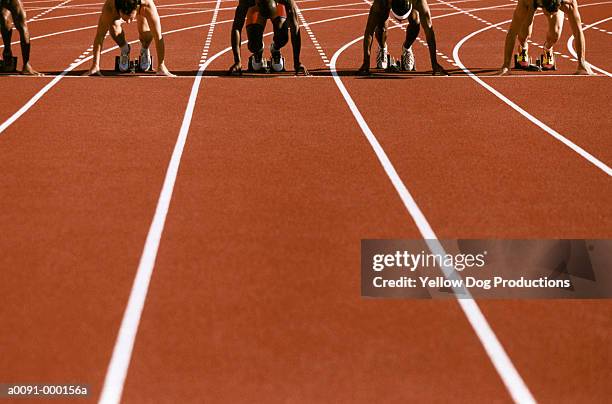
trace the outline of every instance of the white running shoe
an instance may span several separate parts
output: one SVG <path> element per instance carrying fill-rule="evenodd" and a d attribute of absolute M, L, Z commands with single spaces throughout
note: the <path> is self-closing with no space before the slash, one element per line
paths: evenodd
<path fill-rule="evenodd" d="M 378 50 L 376 62 L 376 67 L 379 69 L 387 69 L 388 65 L 388 52 L 386 47 L 384 48 L 379 48 Z"/>
<path fill-rule="evenodd" d="M 152 60 L 149 48 L 144 48 L 143 46 L 140 51 L 140 70 L 144 72 L 151 70 Z"/>
<path fill-rule="evenodd" d="M 402 46 L 401 66 L 401 70 L 406 71 L 412 71 L 416 70 L 415 61 L 415 57 L 413 52 L 412 47 L 411 47 L 407 49 L 403 47 Z"/>
<path fill-rule="evenodd" d="M 270 46 L 271 60 L 271 66 L 273 71 L 276 72 L 283 72 L 285 69 L 285 60 L 283 56 L 282 58 L 281 51 L 276 49 L 273 41 Z"/>
<path fill-rule="evenodd" d="M 126 49 L 125 47 L 121 49 L 121 54 L 120 54 L 118 67 L 121 72 L 127 72 L 130 68 L 130 55 L 131 47 L 128 42 Z"/>

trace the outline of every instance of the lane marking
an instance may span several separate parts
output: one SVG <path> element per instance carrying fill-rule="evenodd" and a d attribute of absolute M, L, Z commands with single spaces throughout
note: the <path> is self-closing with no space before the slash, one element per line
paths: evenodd
<path fill-rule="evenodd" d="M 329 66 L 336 84 L 348 106 L 388 176 L 430 250 L 435 254 L 446 254 L 435 233 L 414 199 L 400 178 L 393 165 L 375 136 L 370 129 L 339 76 L 336 69 L 336 64 L 339 57 L 350 46 L 363 39 L 363 35 L 346 44 L 333 55 Z M 515 402 L 528 404 L 535 403 L 535 400 L 478 306 L 467 289 L 463 288 L 453 288 L 459 304 L 502 380 Z M 455 279 L 460 277 L 452 266 L 442 266 L 442 272 L 447 279 Z M 459 294 L 467 298 L 458 298 Z"/>
<path fill-rule="evenodd" d="M 214 60 L 231 50 L 231 46 L 214 55 L 200 64 L 196 78 L 193 84 L 179 133 L 166 174 L 153 219 L 148 234 L 121 325 L 106 376 L 99 404 L 118 404 L 120 401 L 142 312 L 146 298 L 169 208 L 175 183 L 177 178 L 180 162 L 189 131 L 202 78 L 204 72 Z M 217 12 L 215 12 L 210 27 L 204 47 L 203 53 L 208 52 L 213 31 L 216 24 Z M 264 36 L 272 35 L 271 32 Z M 242 41 L 243 45 L 248 41 Z"/>
<path fill-rule="evenodd" d="M 323 61 L 326 67 L 330 66 L 329 65 L 329 59 L 320 45 L 317 39 L 311 29 L 309 24 L 306 21 L 300 9 L 296 3 L 296 10 L 298 17 L 300 21 L 314 45 L 316 49 Z"/>
<path fill-rule="evenodd" d="M 167 170 L 152 222 L 145 243 L 144 248 L 121 324 L 106 375 L 100 398 L 99 404 L 116 404 L 120 402 L 133 350 L 134 345 L 156 258 L 179 167 L 188 132 L 187 120 L 191 120 L 203 72 L 212 60 L 206 61 L 206 57 L 202 57 L 205 62 L 199 65 L 198 73 L 192 87 L 181 128 Z M 216 24 L 221 1 L 218 0 L 211 21 L 202 54 L 207 54 Z"/>
<path fill-rule="evenodd" d="M 343 97 L 391 182 L 432 253 L 437 254 L 447 254 L 423 213 L 397 173 L 393 165 L 375 136 L 370 129 L 336 71 L 336 64 L 339 56 L 349 47 L 364 38 L 360 37 L 346 44 L 333 55 L 330 65 L 334 80 Z M 465 288 L 453 288 L 458 303 L 481 343 L 484 349 L 514 401 L 518 403 L 535 403 L 535 400 L 484 316 L 478 305 Z M 449 279 L 457 279 L 457 273 L 452 266 L 443 266 L 442 271 L 445 277 Z M 458 295 L 466 297 L 459 298 Z"/>
<path fill-rule="evenodd" d="M 73 0 L 66 0 L 61 3 L 42 12 L 36 15 L 28 20 L 26 20 L 26 23 L 32 22 L 49 13 L 58 8 L 59 8 Z"/>
<path fill-rule="evenodd" d="M 460 40 L 453 49 L 453 57 L 458 66 L 471 78 L 521 115 L 553 137 L 565 145 L 609 176 L 612 176 L 612 169 L 594 156 L 535 117 L 512 101 L 500 92 L 485 82 L 477 76 L 470 70 L 464 66 L 459 56 L 459 51 L 465 42 L 477 35 L 488 30 L 510 22 L 512 19 L 500 22 L 473 32 Z M 589 5 L 583 5 L 584 8 Z"/>

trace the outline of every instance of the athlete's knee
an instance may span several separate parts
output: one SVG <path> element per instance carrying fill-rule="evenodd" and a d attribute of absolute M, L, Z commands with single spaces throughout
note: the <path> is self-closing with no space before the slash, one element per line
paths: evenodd
<path fill-rule="evenodd" d="M 277 49 L 284 47 L 288 43 L 289 37 L 289 29 L 287 19 L 279 17 L 275 22 L 274 27 L 274 34 L 273 41 Z"/>
<path fill-rule="evenodd" d="M 111 24 L 109 31 L 110 36 L 116 41 L 118 37 L 122 35 L 123 34 L 123 30 L 120 24 Z"/>
<path fill-rule="evenodd" d="M 263 50 L 263 35 L 264 27 L 259 24 L 251 24 L 246 27 L 248 42 L 248 49 L 252 52 L 250 53 L 255 53 L 259 52 Z"/>

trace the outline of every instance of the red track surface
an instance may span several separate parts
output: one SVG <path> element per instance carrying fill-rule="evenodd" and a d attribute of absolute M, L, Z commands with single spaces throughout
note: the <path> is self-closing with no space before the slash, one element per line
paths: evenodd
<path fill-rule="evenodd" d="M 376 157 L 308 34 L 303 30 L 303 61 L 315 77 L 222 77 L 232 58 L 226 51 L 208 66 L 199 90 L 123 392 L 124 402 L 508 402 L 512 399 L 456 301 L 364 300 L 359 296 L 359 241 L 366 238 L 418 238 L 422 237 Z M 0 136 L 0 297 L 0 382 L 88 383 L 92 388 L 90 400 L 97 402 L 199 63 L 216 1 L 159 1 L 170 69 L 181 76 L 176 79 L 124 77 L 92 78 L 75 77 L 89 67 L 89 60 L 61 79 Z M 416 74 L 357 77 L 353 73 L 360 64 L 361 41 L 340 54 L 337 65 L 344 85 L 439 238 L 612 238 L 611 177 L 529 121 L 451 64 L 456 43 L 488 25 L 435 0 L 431 1 L 441 61 L 454 75 L 445 79 Z M 608 301 L 479 301 L 481 309 L 534 397 L 541 402 L 609 402 L 612 395 L 612 304 Z M 608 112 L 611 77 L 572 77 L 576 63 L 559 56 L 559 71 L 541 77 L 486 77 L 486 83 L 609 166 L 612 162 L 612 116 Z M 327 58 L 362 34 L 369 5 L 353 0 L 299 1 L 304 16 Z M 90 46 L 94 32 L 91 28 L 33 40 L 32 64 L 43 72 L 60 73 Z M 31 37 L 96 25 L 100 4 L 74 0 L 30 23 Z M 467 41 L 459 50 L 460 59 L 470 70 L 486 76 L 499 66 L 504 33 L 492 28 Z M 1 77 L 0 125 L 54 78 Z M 612 21 L 586 31 L 588 60 L 611 73 Z M 498 0 L 477 0 L 453 3 L 475 15 L 494 24 L 510 19 L 514 4 Z M 222 1 L 208 58 L 229 47 L 229 29 L 236 1 Z M 612 3 L 588 0 L 580 8 L 586 25 L 611 16 Z M 430 68 L 425 45 L 414 43 L 419 71 Z M 61 2 L 26 3 L 30 18 Z M 390 49 L 398 55 L 403 31 L 390 30 Z M 543 19 L 537 18 L 533 40 L 543 42 Z M 556 50 L 567 55 L 568 23 Z M 111 69 L 116 50 L 103 55 L 103 69 Z M 135 26 L 128 26 L 128 38 L 136 39 Z"/>

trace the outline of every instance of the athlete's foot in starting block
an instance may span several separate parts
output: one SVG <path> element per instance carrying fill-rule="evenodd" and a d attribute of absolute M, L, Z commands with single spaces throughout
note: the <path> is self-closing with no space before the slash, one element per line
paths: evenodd
<path fill-rule="evenodd" d="M 18 61 L 17 57 L 11 56 L 13 55 L 9 53 L 5 53 L 4 55 L 3 53 L 3 58 L 0 62 L 0 72 L 5 73 L 15 73 L 17 70 L 17 65 Z"/>
<path fill-rule="evenodd" d="M 539 65 L 540 66 L 542 70 L 547 71 L 556 70 L 556 66 L 554 54 L 552 50 L 552 49 L 548 50 L 545 50 L 545 51 L 540 57 L 538 61 Z"/>
<path fill-rule="evenodd" d="M 400 64 L 400 70 L 405 71 L 416 71 L 416 65 L 414 53 L 411 46 L 408 48 L 402 47 L 402 52 Z"/>
<path fill-rule="evenodd" d="M 533 64 L 530 56 L 529 56 L 527 48 L 520 48 L 518 53 L 514 55 L 514 68 L 517 69 L 529 71 L 541 71 L 541 64 L 539 60 L 537 61 L 535 65 Z"/>
<path fill-rule="evenodd" d="M 379 48 L 377 55 L 376 61 L 376 65 L 377 69 L 382 69 L 384 70 L 388 68 L 388 61 L 389 57 L 388 52 L 386 48 Z"/>
<path fill-rule="evenodd" d="M 252 54 L 249 58 L 248 69 L 251 72 L 268 72 L 268 62 L 263 56 L 263 51 L 256 54 Z"/>
<path fill-rule="evenodd" d="M 518 53 L 514 55 L 514 68 L 517 69 L 528 69 L 531 64 L 532 66 L 531 60 L 529 56 L 527 48 L 519 48 L 519 52 Z"/>
<path fill-rule="evenodd" d="M 136 62 L 136 70 L 139 72 L 149 72 L 153 70 L 153 63 L 149 48 L 142 47 L 140 52 L 140 56 Z"/>
<path fill-rule="evenodd" d="M 130 52 L 131 48 L 129 44 L 126 44 L 121 50 L 121 54 L 115 58 L 115 71 L 118 72 L 124 73 L 129 71 L 133 68 L 133 64 L 130 60 Z"/>
<path fill-rule="evenodd" d="M 270 49 L 271 55 L 271 67 L 272 71 L 277 72 L 284 72 L 285 70 L 285 59 L 281 54 L 280 50 L 277 50 L 274 45 L 274 43 L 271 43 Z"/>

